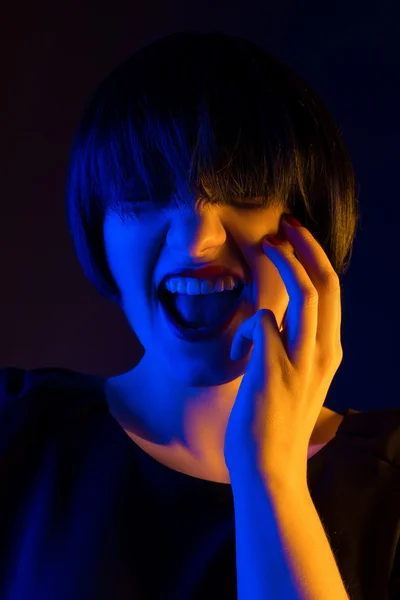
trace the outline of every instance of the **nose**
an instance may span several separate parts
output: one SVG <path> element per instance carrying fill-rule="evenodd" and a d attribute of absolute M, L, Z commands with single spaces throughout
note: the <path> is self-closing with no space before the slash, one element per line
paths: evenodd
<path fill-rule="evenodd" d="M 169 249 L 174 251 L 181 255 L 183 254 L 187 256 L 193 264 L 200 262 L 211 262 L 220 251 L 226 240 L 226 232 L 220 220 L 215 212 L 208 207 L 196 209 L 195 214 L 175 216 L 168 232 L 166 242 Z"/>

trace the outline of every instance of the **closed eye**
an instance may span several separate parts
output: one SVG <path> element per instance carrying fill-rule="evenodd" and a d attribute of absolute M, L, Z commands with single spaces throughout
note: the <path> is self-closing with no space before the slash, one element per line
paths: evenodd
<path fill-rule="evenodd" d="M 262 205 L 258 205 L 246 203 L 239 203 L 237 204 L 232 204 L 231 206 L 240 210 L 262 210 L 264 207 Z"/>

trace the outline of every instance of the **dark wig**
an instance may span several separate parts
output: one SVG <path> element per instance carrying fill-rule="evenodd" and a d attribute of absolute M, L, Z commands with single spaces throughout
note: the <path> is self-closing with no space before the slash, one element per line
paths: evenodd
<path fill-rule="evenodd" d="M 264 207 L 282 205 L 307 227 L 323 247 L 339 277 L 345 273 L 349 265 L 359 217 L 356 183 L 352 162 L 338 126 L 321 99 L 292 69 L 251 41 L 218 31 L 206 33 L 195 30 L 156 37 L 118 66 L 92 93 L 84 108 L 72 142 L 66 177 L 65 207 L 68 227 L 79 260 L 87 278 L 103 296 L 119 303 L 119 291 L 109 270 L 104 248 L 103 231 L 104 216 L 107 210 L 116 210 L 120 215 L 133 214 L 138 202 L 152 201 L 162 208 L 173 202 L 182 205 L 199 201 L 223 205 L 239 204 L 244 198 L 259 197 Z"/>

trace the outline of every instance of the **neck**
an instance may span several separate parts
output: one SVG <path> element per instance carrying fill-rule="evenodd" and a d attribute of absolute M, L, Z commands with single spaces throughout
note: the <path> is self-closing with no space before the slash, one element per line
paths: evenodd
<path fill-rule="evenodd" d="M 146 365 L 140 363 L 135 368 L 128 372 L 109 379 L 106 383 L 106 395 L 111 413 L 127 434 L 141 449 L 161 463 L 175 470 L 203 479 L 224 483 L 230 483 L 229 473 L 226 467 L 224 457 L 224 443 L 226 427 L 242 378 L 219 386 L 204 388 L 184 388 L 181 383 L 168 381 L 156 377 L 147 375 Z M 343 416 L 323 407 L 310 441 L 308 458 L 314 455 L 334 436 Z"/>

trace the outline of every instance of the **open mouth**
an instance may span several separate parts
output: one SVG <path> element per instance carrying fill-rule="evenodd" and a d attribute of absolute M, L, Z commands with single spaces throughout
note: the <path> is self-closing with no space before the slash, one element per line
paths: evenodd
<path fill-rule="evenodd" d="M 190 338 L 194 340 L 206 339 L 219 334 L 231 323 L 244 298 L 244 284 L 240 283 L 235 289 L 230 291 L 216 292 L 212 294 L 187 296 L 182 294 L 179 299 L 177 294 L 171 293 L 162 285 L 159 290 L 159 299 L 165 314 L 171 324 L 181 337 Z"/>

